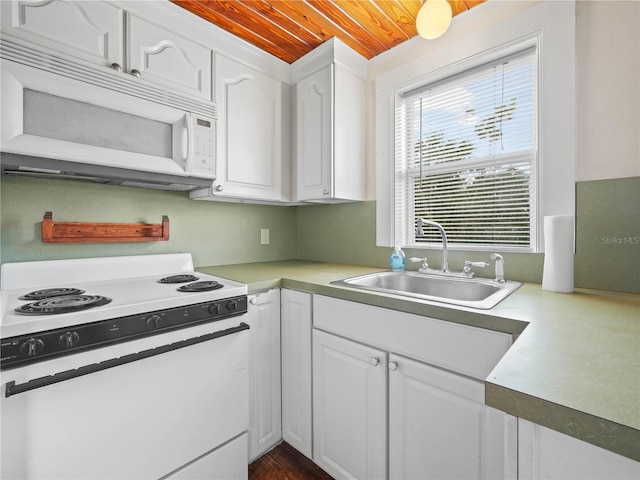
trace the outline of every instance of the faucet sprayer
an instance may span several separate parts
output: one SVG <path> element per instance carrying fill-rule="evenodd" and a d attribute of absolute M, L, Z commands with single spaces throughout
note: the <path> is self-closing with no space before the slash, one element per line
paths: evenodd
<path fill-rule="evenodd" d="M 491 260 L 495 260 L 495 274 L 496 276 L 495 281 L 501 283 L 505 283 L 504 274 L 504 260 L 502 256 L 496 253 L 491 253 L 490 257 Z"/>

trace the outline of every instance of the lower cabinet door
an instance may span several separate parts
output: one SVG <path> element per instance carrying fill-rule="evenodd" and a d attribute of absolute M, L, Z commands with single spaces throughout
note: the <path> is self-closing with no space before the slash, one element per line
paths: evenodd
<path fill-rule="evenodd" d="M 281 418 L 281 366 L 280 351 L 281 347 L 280 310 L 280 289 L 273 289 L 268 291 L 250 295 L 247 322 L 250 326 L 249 337 L 249 424 L 248 432 L 249 442 L 249 461 L 254 460 L 279 443 L 282 439 Z"/>
<path fill-rule="evenodd" d="M 389 478 L 394 479 L 472 479 L 517 478 L 517 441 L 516 419 L 484 405 L 484 386 L 482 382 L 395 355 L 389 356 Z"/>
<path fill-rule="evenodd" d="M 282 390 L 282 434 L 283 440 L 309 458 L 312 458 L 312 406 L 311 383 L 312 366 L 311 349 L 311 293 L 285 289 L 281 289 L 281 296 Z"/>
<path fill-rule="evenodd" d="M 314 461 L 336 479 L 362 479 L 370 480 L 386 478 L 386 353 L 321 331 L 313 330 L 313 389 Z"/>

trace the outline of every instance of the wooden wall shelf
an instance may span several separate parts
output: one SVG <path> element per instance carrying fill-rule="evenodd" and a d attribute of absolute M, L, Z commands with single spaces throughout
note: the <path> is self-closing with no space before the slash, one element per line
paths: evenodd
<path fill-rule="evenodd" d="M 169 216 L 162 216 L 162 224 L 124 223 L 102 223 L 80 222 L 53 222 L 52 212 L 45 212 L 42 224 L 42 242 L 47 243 L 84 242 L 130 242 L 169 241 Z"/>

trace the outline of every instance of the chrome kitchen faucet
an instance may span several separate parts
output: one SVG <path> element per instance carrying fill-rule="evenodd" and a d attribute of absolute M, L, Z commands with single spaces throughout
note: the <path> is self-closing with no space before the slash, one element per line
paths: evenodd
<path fill-rule="evenodd" d="M 447 236 L 445 231 L 443 227 L 439 223 L 432 221 L 426 220 L 420 217 L 417 217 L 417 221 L 416 236 L 420 236 L 424 235 L 424 225 L 432 226 L 438 229 L 440 234 L 442 238 L 443 258 L 442 265 L 442 273 L 449 273 L 448 262 L 448 251 Z"/>

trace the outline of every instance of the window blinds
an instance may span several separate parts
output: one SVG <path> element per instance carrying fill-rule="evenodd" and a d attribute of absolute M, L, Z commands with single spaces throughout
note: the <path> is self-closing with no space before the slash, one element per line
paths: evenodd
<path fill-rule="evenodd" d="M 519 53 L 405 93 L 396 104 L 396 161 L 395 210 L 397 242 L 405 246 L 441 243 L 436 229 L 416 233 L 414 220 L 418 217 L 435 221 L 443 225 L 452 244 L 471 246 L 499 246 L 529 249 L 534 238 L 536 149 L 537 140 L 536 129 L 537 118 L 536 51 L 532 48 Z"/>

